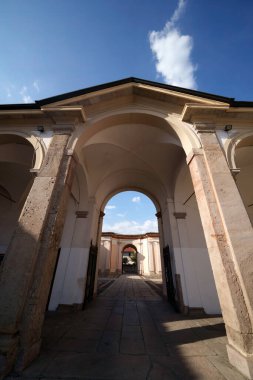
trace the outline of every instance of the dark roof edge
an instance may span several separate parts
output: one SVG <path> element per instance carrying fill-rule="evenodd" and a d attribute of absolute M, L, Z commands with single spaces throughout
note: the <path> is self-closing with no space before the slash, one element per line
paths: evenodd
<path fill-rule="evenodd" d="M 76 97 L 109 88 L 129 83 L 138 83 L 147 85 L 155 87 L 159 87 L 165 89 L 179 92 L 187 94 L 201 97 L 205 98 L 219 101 L 229 103 L 229 104 L 234 101 L 234 98 L 230 98 L 213 94 L 211 94 L 195 90 L 188 89 L 184 88 L 156 82 L 133 77 L 130 77 L 119 80 L 90 87 L 83 89 L 78 90 L 47 98 L 35 102 L 42 106 L 48 104 L 68 99 L 72 97 Z"/>
<path fill-rule="evenodd" d="M 0 104 L 0 110 L 23 110 L 40 109 L 40 105 L 35 103 L 23 103 L 21 104 Z"/>
<path fill-rule="evenodd" d="M 235 100 L 229 104 L 231 105 L 229 106 L 234 107 L 253 107 L 253 101 L 235 101 Z"/>
<path fill-rule="evenodd" d="M 133 77 L 129 77 L 123 79 L 94 86 L 54 96 L 35 101 L 35 103 L 17 104 L 0 104 L 0 110 L 25 110 L 40 109 L 42 106 L 53 103 L 79 96 L 106 89 L 122 85 L 129 83 L 137 83 L 151 86 L 178 92 L 185 94 L 196 96 L 212 100 L 228 103 L 232 107 L 253 107 L 253 101 L 237 101 L 233 98 L 230 98 L 222 96 L 199 91 L 170 85 L 166 84 L 142 79 Z"/>

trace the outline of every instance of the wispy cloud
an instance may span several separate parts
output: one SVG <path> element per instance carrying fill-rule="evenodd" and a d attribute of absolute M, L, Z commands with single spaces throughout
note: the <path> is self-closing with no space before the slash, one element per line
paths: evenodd
<path fill-rule="evenodd" d="M 127 234 L 140 234 L 148 232 L 157 232 L 158 230 L 157 220 L 150 220 L 148 219 L 141 224 L 134 221 L 125 220 L 117 223 L 111 224 L 105 224 L 103 227 L 103 231 Z"/>
<path fill-rule="evenodd" d="M 10 87 L 7 87 L 6 90 L 6 94 L 8 98 L 12 97 L 12 92 Z"/>
<path fill-rule="evenodd" d="M 117 207 L 114 205 L 107 205 L 105 208 L 105 209 L 110 210 L 114 209 Z"/>
<path fill-rule="evenodd" d="M 150 32 L 149 37 L 150 46 L 156 61 L 156 70 L 163 78 L 165 82 L 172 85 L 190 88 L 197 88 L 197 85 L 194 74 L 197 68 L 198 67 L 192 63 L 191 54 L 193 46 L 193 38 L 189 35 L 182 35 L 176 24 L 183 12 L 186 4 L 186 0 L 179 0 L 178 5 L 172 16 L 161 31 L 154 31 Z"/>
<path fill-rule="evenodd" d="M 126 213 L 117 213 L 117 216 L 122 218 L 126 216 Z"/>
<path fill-rule="evenodd" d="M 33 82 L 33 86 L 35 90 L 39 93 L 40 92 L 39 83 L 38 85 L 38 80 L 36 80 Z"/>
<path fill-rule="evenodd" d="M 20 93 L 21 97 L 22 97 L 22 101 L 25 103 L 29 103 L 33 101 L 31 97 L 27 92 L 28 91 L 27 86 L 23 86 L 19 93 Z"/>
<path fill-rule="evenodd" d="M 140 196 L 136 196 L 132 198 L 132 202 L 137 203 L 139 203 L 141 200 Z"/>
<path fill-rule="evenodd" d="M 2 86 L 2 97 L 3 101 L 5 101 L 9 102 L 11 100 L 12 102 L 21 103 L 19 102 L 27 103 L 31 103 L 36 95 L 35 94 L 40 92 L 39 82 L 38 80 L 34 80 L 31 84 L 25 84 L 21 86 L 15 83 L 6 83 L 6 84 Z"/>

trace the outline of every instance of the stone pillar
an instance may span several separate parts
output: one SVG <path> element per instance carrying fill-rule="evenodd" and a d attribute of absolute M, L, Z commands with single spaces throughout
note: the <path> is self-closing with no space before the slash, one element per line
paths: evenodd
<path fill-rule="evenodd" d="M 206 241 L 226 328 L 229 343 L 227 347 L 230 362 L 248 378 L 253 379 L 253 337 L 252 333 L 253 315 L 253 232 L 251 224 L 236 185 L 228 167 L 225 157 L 217 139 L 215 132 L 210 128 L 198 126 L 198 132 L 203 148 L 194 150 L 187 160 L 190 170 Z"/>
<path fill-rule="evenodd" d="M 27 342 L 32 343 L 34 334 L 36 343 L 43 321 L 44 312 L 56 257 L 63 219 L 66 196 L 65 185 L 69 180 L 70 157 L 67 157 L 65 151 L 69 136 L 69 132 L 61 132 L 61 134 L 54 135 L 42 167 L 35 179 L 20 216 L 17 228 L 14 233 L 2 268 L 0 282 L 0 302 L 1 306 L 0 319 L 0 350 L 1 376 L 5 375 L 13 368 L 19 348 L 23 349 Z M 39 353 L 39 344 L 31 353 L 32 358 Z M 39 333 L 33 329 L 39 327 Z"/>
<path fill-rule="evenodd" d="M 143 243 L 141 239 L 139 239 L 139 244 L 138 242 L 139 247 L 137 257 L 138 273 L 138 274 L 143 275 L 144 273 L 143 255 Z"/>
<path fill-rule="evenodd" d="M 154 242 L 149 240 L 149 238 L 147 238 L 148 243 L 148 247 L 149 265 L 149 275 L 151 274 L 155 275 L 156 273 L 156 262 L 155 251 Z"/>
<path fill-rule="evenodd" d="M 117 242 L 118 246 L 117 262 L 117 273 L 120 274 L 122 273 L 122 244 L 120 240 Z"/>
<path fill-rule="evenodd" d="M 112 238 L 111 253 L 111 272 L 115 274 L 117 273 L 117 263 L 118 251 L 117 242 L 116 240 Z"/>
<path fill-rule="evenodd" d="M 163 296 L 166 297 L 167 297 L 167 292 L 166 281 L 164 263 L 163 254 L 163 250 L 166 244 L 165 239 L 165 234 L 163 222 L 162 214 L 160 211 L 156 213 L 156 214 L 158 225 L 159 236 L 160 246 L 161 267 L 162 273 L 162 278 L 163 292 Z"/>
<path fill-rule="evenodd" d="M 162 270 L 161 269 L 161 262 L 160 249 L 159 242 L 157 241 L 155 241 L 152 243 L 153 245 L 154 263 L 155 267 L 155 272 L 157 275 L 161 275 Z"/>
<path fill-rule="evenodd" d="M 106 275 L 110 274 L 111 266 L 110 268 L 111 256 L 111 240 L 107 240 L 104 242 L 105 250 L 106 248 L 105 255 L 106 253 L 105 262 L 105 273 Z"/>
<path fill-rule="evenodd" d="M 103 223 L 103 219 L 105 215 L 106 214 L 102 211 L 100 211 L 98 221 L 97 234 L 96 241 L 96 245 L 98 248 L 98 254 L 96 266 L 96 271 L 94 283 L 94 296 L 98 295 L 97 294 L 98 284 L 98 270 L 99 268 L 98 263 L 100 258 L 101 252 L 100 253 L 101 243 L 101 239 Z"/>

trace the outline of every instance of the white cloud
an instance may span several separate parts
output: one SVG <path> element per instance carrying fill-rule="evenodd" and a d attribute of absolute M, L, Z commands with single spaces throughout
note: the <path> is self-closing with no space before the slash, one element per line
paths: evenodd
<path fill-rule="evenodd" d="M 134 221 L 125 220 L 120 222 L 109 225 L 110 224 L 105 224 L 103 227 L 103 231 L 105 231 L 126 234 L 140 234 L 148 232 L 156 232 L 158 231 L 158 227 L 157 220 L 146 220 L 141 224 Z"/>
<path fill-rule="evenodd" d="M 21 98 L 22 96 L 22 100 L 24 103 L 28 103 L 32 102 L 32 99 L 30 95 L 28 94 L 27 93 L 27 87 L 25 86 L 23 86 L 20 92 Z"/>
<path fill-rule="evenodd" d="M 137 203 L 139 203 L 141 200 L 140 196 L 136 196 L 132 198 L 132 202 Z"/>
<path fill-rule="evenodd" d="M 191 53 L 193 45 L 193 38 L 188 35 L 182 35 L 180 31 L 175 25 L 182 13 L 186 4 L 185 0 L 179 0 L 178 5 L 172 16 L 161 31 L 152 31 L 149 35 L 150 46 L 156 61 L 156 71 L 162 76 L 166 83 L 177 86 L 189 88 L 196 88 L 197 86 L 194 74 L 197 68 L 192 62 L 191 57 Z"/>
<path fill-rule="evenodd" d="M 33 86 L 37 92 L 40 92 L 40 89 L 38 84 L 38 80 L 36 80 L 33 82 Z"/>
<path fill-rule="evenodd" d="M 126 213 L 117 213 L 117 216 L 120 217 L 125 217 L 126 215 Z"/>
<path fill-rule="evenodd" d="M 7 86 L 6 93 L 7 91 L 7 96 L 8 98 L 12 97 L 11 89 L 8 87 Z"/>
<path fill-rule="evenodd" d="M 5 88 L 5 91 L 7 98 L 11 98 L 13 95 L 14 92 L 15 94 L 15 86 L 13 84 L 9 84 L 3 88 Z"/>
<path fill-rule="evenodd" d="M 105 209 L 110 210 L 114 209 L 117 207 L 114 205 L 107 205 L 105 208 Z"/>

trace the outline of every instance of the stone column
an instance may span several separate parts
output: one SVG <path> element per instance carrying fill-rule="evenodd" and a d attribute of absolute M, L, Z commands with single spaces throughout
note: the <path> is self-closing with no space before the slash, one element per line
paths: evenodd
<path fill-rule="evenodd" d="M 229 169 L 224 155 L 214 131 L 206 126 L 198 126 L 198 132 L 203 148 L 194 150 L 187 160 L 189 165 L 206 241 L 226 328 L 229 343 L 227 347 L 230 362 L 248 378 L 253 379 L 253 337 L 252 332 L 253 314 L 253 232 L 251 224 L 236 185 Z"/>
<path fill-rule="evenodd" d="M 106 214 L 102 211 L 100 211 L 98 221 L 97 234 L 96 241 L 96 245 L 98 248 L 98 253 L 96 267 L 96 271 L 94 283 L 94 296 L 98 295 L 97 294 L 98 282 L 98 261 L 100 258 L 101 253 L 100 252 L 101 243 L 101 239 L 103 223 L 103 219 L 105 215 Z"/>
<path fill-rule="evenodd" d="M 149 240 L 149 238 L 147 238 L 148 243 L 148 247 L 149 261 L 149 272 L 153 274 L 154 276 L 157 272 L 156 271 L 156 262 L 155 251 L 154 242 Z"/>
<path fill-rule="evenodd" d="M 117 262 L 117 273 L 120 274 L 122 273 L 122 244 L 120 240 L 117 242 L 118 246 Z"/>
<path fill-rule="evenodd" d="M 69 180 L 70 157 L 66 156 L 66 147 L 69 137 L 69 132 L 59 131 L 53 138 L 41 169 L 35 179 L 20 216 L 17 228 L 12 237 L 1 272 L 0 285 L 0 302 L 1 306 L 0 319 L 0 351 L 1 375 L 5 375 L 12 369 L 18 353 L 18 347 L 22 349 L 25 343 L 29 341 L 29 345 L 33 341 L 32 336 L 36 335 L 35 341 L 37 340 L 43 321 L 44 311 L 53 271 L 62 226 L 67 193 L 64 189 Z M 30 354 L 33 358 L 39 351 L 39 346 Z M 39 333 L 33 329 L 39 326 Z M 29 324 L 33 319 L 33 323 Z"/>
<path fill-rule="evenodd" d="M 163 222 L 162 214 L 160 211 L 155 214 L 157 218 L 159 235 L 160 249 L 161 264 L 162 276 L 163 294 L 164 297 L 167 297 L 167 292 L 166 281 L 164 263 L 163 254 L 163 250 L 166 244 L 165 239 L 165 234 Z"/>

